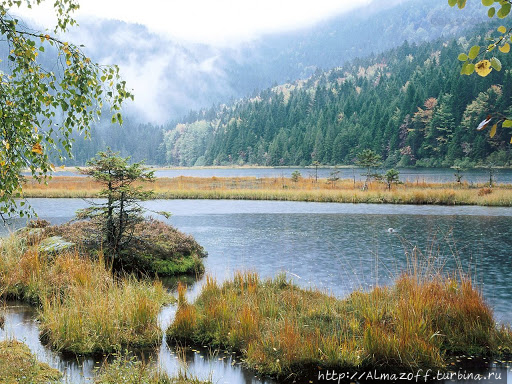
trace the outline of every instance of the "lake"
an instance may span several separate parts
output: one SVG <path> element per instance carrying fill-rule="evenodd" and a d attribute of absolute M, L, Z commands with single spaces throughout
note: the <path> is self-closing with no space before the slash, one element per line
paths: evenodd
<path fill-rule="evenodd" d="M 376 285 L 389 284 L 405 269 L 413 256 L 431 258 L 436 267 L 449 271 L 459 269 L 471 273 L 500 322 L 507 323 L 512 319 L 512 236 L 512 208 L 498 208 L 467 206 L 452 207 L 313 203 L 268 201 L 180 200 L 154 200 L 146 203 L 149 209 L 170 211 L 174 214 L 168 221 L 182 231 L 193 235 L 210 255 L 204 260 L 207 273 L 222 281 L 232 276 L 234 271 L 243 270 L 257 271 L 262 277 L 272 277 L 282 272 L 299 285 L 305 287 L 315 287 L 341 298 L 355 289 L 370 289 Z M 41 346 L 37 338 L 37 325 L 29 308 L 19 305 L 10 309 L 5 329 L 0 335 L 15 334 L 30 340 L 29 346 L 43 360 L 66 371 L 75 382 L 89 382 L 85 377 L 92 375 L 95 361 L 87 359 L 68 361 Z M 208 357 L 206 353 L 192 352 L 189 358 L 191 371 L 205 376 L 212 372 L 214 382 L 238 384 L 272 382 L 259 380 L 228 357 Z M 87 205 L 82 199 L 30 199 L 31 203 L 41 217 L 55 223 L 62 223 L 72 218 L 74 211 Z M 178 368 L 174 351 L 163 343 L 158 354 L 158 361 L 170 372 L 175 372 Z M 175 309 L 167 306 L 162 312 L 159 319 L 164 328 L 170 321 Z M 191 299 L 199 293 L 203 279 L 190 287 L 188 294 Z M 21 226 L 25 221 L 15 220 L 12 225 Z M 16 324 L 22 324 L 22 330 L 18 329 Z"/>
<path fill-rule="evenodd" d="M 282 168 L 180 168 L 158 169 L 154 172 L 156 177 L 165 177 L 172 178 L 181 176 L 196 177 L 255 177 L 260 178 L 287 177 L 289 178 L 294 171 L 299 171 L 304 178 L 314 178 L 316 173 L 315 168 L 284 167 Z M 399 168 L 400 176 L 400 181 L 419 182 L 455 182 L 454 169 L 446 168 Z M 487 183 L 489 180 L 489 171 L 481 168 L 462 171 L 463 176 L 462 181 L 466 181 L 469 183 Z M 364 176 L 365 170 L 360 168 L 337 168 L 340 179 L 349 179 L 364 180 Z M 506 184 L 512 184 L 512 169 L 496 169 L 493 176 L 494 182 Z M 333 168 L 318 168 L 318 178 L 326 178 L 330 177 Z M 84 176 L 70 171 L 58 171 L 53 174 L 56 176 Z"/>

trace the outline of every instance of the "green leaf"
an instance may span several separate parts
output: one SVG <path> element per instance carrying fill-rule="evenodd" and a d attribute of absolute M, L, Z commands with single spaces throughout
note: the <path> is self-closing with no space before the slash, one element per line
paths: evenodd
<path fill-rule="evenodd" d="M 511 120 L 508 119 L 503 121 L 502 127 L 507 128 L 511 128 L 512 126 L 512 120 Z"/>
<path fill-rule="evenodd" d="M 488 11 L 488 16 L 489 18 L 493 18 L 496 12 L 496 11 L 495 7 L 491 7 Z"/>
<path fill-rule="evenodd" d="M 476 58 L 480 52 L 481 47 L 477 45 L 476 45 L 472 47 L 469 52 L 468 57 L 472 60 Z"/>
<path fill-rule="evenodd" d="M 504 18 L 510 13 L 512 5 L 509 3 L 504 3 L 501 8 L 497 13 L 497 16 L 502 19 L 503 18 Z"/>
<path fill-rule="evenodd" d="M 458 60 L 464 62 L 468 60 L 468 56 L 466 54 L 462 53 L 460 55 L 459 53 Z"/>
<path fill-rule="evenodd" d="M 449 6 L 453 7 L 457 4 L 457 0 L 448 0 L 448 2 Z"/>
<path fill-rule="evenodd" d="M 507 30 L 505 26 L 501 26 L 497 29 L 498 31 L 499 32 L 503 34 L 506 33 Z"/>
<path fill-rule="evenodd" d="M 457 2 L 459 9 L 463 9 L 464 8 L 466 4 L 466 0 L 457 0 Z"/>
<path fill-rule="evenodd" d="M 487 47 L 487 51 L 490 52 L 495 49 L 496 45 L 495 44 L 491 44 Z"/>
<path fill-rule="evenodd" d="M 496 71 L 500 71 L 502 67 L 500 60 L 494 57 L 490 60 L 492 68 L 496 70 Z"/>
<path fill-rule="evenodd" d="M 466 75 L 471 75 L 475 70 L 475 64 L 474 64 L 467 62 L 462 66 L 461 73 L 461 74 Z"/>
<path fill-rule="evenodd" d="M 485 6 L 487 6 L 487 7 L 492 5 L 494 2 L 494 0 L 482 0 L 482 4 Z"/>

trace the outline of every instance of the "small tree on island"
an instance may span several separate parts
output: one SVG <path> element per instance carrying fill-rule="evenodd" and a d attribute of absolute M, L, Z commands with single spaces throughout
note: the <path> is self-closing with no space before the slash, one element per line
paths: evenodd
<path fill-rule="evenodd" d="M 361 167 L 366 168 L 366 172 L 362 175 L 366 177 L 365 182 L 363 189 L 366 190 L 368 187 L 368 183 L 373 179 L 380 179 L 381 175 L 377 172 L 376 173 L 376 168 L 382 164 L 381 160 L 381 156 L 372 150 L 370 149 L 365 149 L 357 155 L 357 160 L 355 164 Z"/>
<path fill-rule="evenodd" d="M 384 175 L 384 179 L 387 185 L 389 191 L 391 188 L 392 184 L 399 184 L 401 183 L 399 179 L 399 171 L 398 171 L 393 168 L 387 171 Z"/>
<path fill-rule="evenodd" d="M 463 172 L 463 169 L 459 166 L 454 166 L 455 171 L 454 176 L 456 181 L 459 185 L 460 187 L 462 180 L 462 179 L 464 176 L 462 172 Z"/>
<path fill-rule="evenodd" d="M 340 179 L 339 174 L 340 176 L 340 172 L 339 170 L 335 168 L 335 169 L 331 171 L 328 179 L 326 180 L 331 183 L 332 187 L 335 187 L 336 182 Z"/>
<path fill-rule="evenodd" d="M 320 166 L 320 162 L 315 160 L 314 162 L 313 160 L 312 166 L 316 167 L 315 168 L 315 182 L 318 182 L 318 167 Z"/>
<path fill-rule="evenodd" d="M 297 182 L 302 178 L 300 171 L 296 170 L 292 172 L 291 176 L 291 180 L 296 183 Z"/>
<path fill-rule="evenodd" d="M 151 190 L 144 190 L 141 185 L 135 186 L 135 183 L 146 182 L 153 182 L 155 178 L 154 173 L 143 166 L 143 162 L 129 164 L 129 158 L 121 158 L 118 152 L 113 152 L 110 148 L 104 152 L 100 152 L 92 159 L 87 162 L 88 169 L 78 169 L 81 174 L 90 176 L 104 187 L 99 195 L 107 200 L 103 202 L 90 202 L 93 206 L 78 211 L 76 216 L 80 219 L 90 219 L 96 221 L 100 227 L 103 238 L 103 242 L 114 265 L 123 267 L 122 252 L 131 241 L 136 225 L 144 221 L 143 213 L 148 210 L 141 206 L 140 202 L 150 199 L 155 193 Z M 171 215 L 166 212 L 156 212 L 167 217 Z"/>

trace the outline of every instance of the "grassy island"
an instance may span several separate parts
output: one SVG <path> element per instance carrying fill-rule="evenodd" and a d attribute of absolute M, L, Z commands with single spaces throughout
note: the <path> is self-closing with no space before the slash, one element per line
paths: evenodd
<path fill-rule="evenodd" d="M 46 364 L 38 361 L 31 353 L 28 347 L 24 344 L 15 340 L 7 340 L 0 342 L 0 383 L 7 383 L 34 384 L 55 384 L 60 382 L 62 375 L 58 370 L 52 368 Z"/>
<path fill-rule="evenodd" d="M 179 308 L 174 321 L 168 331 L 168 338 L 201 345 L 208 344 L 239 351 L 243 356 L 246 364 L 261 374 L 281 377 L 314 374 L 323 369 L 351 370 L 372 369 L 401 372 L 422 369 L 445 369 L 450 357 L 461 355 L 492 357 L 510 354 L 512 347 L 512 333 L 510 329 L 496 325 L 491 311 L 469 279 L 437 275 L 425 278 L 412 274 L 406 274 L 399 278 L 393 286 L 376 288 L 369 292 L 356 291 L 341 300 L 317 291 L 298 288 L 281 276 L 271 280 L 262 281 L 255 273 L 235 274 L 234 280 L 219 285 L 209 277 L 196 303 L 186 303 L 183 286 L 180 290 Z"/>
<path fill-rule="evenodd" d="M 173 300 L 160 282 L 115 276 L 107 269 L 100 253 L 96 260 L 81 256 L 76 249 L 65 250 L 57 252 L 46 252 L 39 249 L 38 239 L 33 243 L 25 237 L 12 235 L 7 238 L 0 239 L 0 293 L 3 298 L 17 299 L 25 301 L 39 307 L 41 338 L 56 350 L 79 354 L 87 354 L 111 352 L 130 346 L 147 346 L 159 344 L 161 337 L 161 331 L 157 323 L 157 317 L 162 305 Z"/>
<path fill-rule="evenodd" d="M 363 190 L 364 182 L 355 182 L 351 180 L 341 180 L 334 182 L 324 179 L 317 180 L 302 178 L 296 181 L 285 177 L 266 178 L 244 177 L 211 178 L 177 177 L 175 178 L 158 178 L 151 186 L 155 198 L 170 199 L 226 199 L 271 200 L 352 203 L 424 204 L 459 205 L 512 206 L 512 185 L 498 185 L 491 188 L 483 184 L 479 185 L 464 183 L 442 183 L 408 182 L 393 186 L 390 190 L 384 183 L 374 182 L 370 183 L 367 190 Z M 56 176 L 44 186 L 30 180 L 23 188 L 25 197 L 97 197 L 102 186 L 87 178 L 62 176 Z"/>

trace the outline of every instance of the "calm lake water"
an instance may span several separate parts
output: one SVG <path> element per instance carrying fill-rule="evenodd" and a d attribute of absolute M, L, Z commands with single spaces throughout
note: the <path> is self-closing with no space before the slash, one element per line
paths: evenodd
<path fill-rule="evenodd" d="M 512 208 L 411 206 L 253 201 L 156 200 L 146 203 L 150 209 L 171 211 L 173 215 L 168 221 L 182 231 L 193 235 L 210 254 L 205 260 L 206 272 L 221 281 L 231 277 L 234 271 L 245 270 L 255 271 L 264 277 L 272 277 L 281 272 L 303 287 L 315 287 L 341 298 L 355 289 L 369 289 L 377 284 L 389 284 L 405 269 L 412 254 L 421 257 L 435 257 L 434 265 L 447 271 L 460 268 L 472 274 L 501 323 L 510 323 L 512 318 Z M 0 336 L 12 334 L 21 340 L 26 341 L 39 358 L 67 372 L 73 382 L 89 382 L 84 378 L 93 375 L 93 368 L 97 363 L 89 359 L 67 361 L 39 344 L 33 312 L 25 306 L 8 307 L 7 325 Z M 208 359 L 208 354 L 192 352 L 188 357 L 191 371 L 205 377 L 212 373 L 214 383 L 273 383 L 254 378 L 252 373 L 242 369 L 231 357 L 216 356 Z M 81 199 L 32 199 L 31 203 L 41 217 L 58 224 L 71 219 L 75 211 L 88 205 Z M 157 357 L 160 364 L 171 373 L 180 368 L 173 350 L 163 343 Z M 159 319 L 164 328 L 171 321 L 175 308 L 167 307 L 162 312 Z M 190 286 L 189 295 L 192 299 L 200 290 L 202 280 Z M 12 225 L 21 226 L 25 221 L 15 220 Z"/>
<path fill-rule="evenodd" d="M 290 177 L 294 171 L 299 171 L 304 178 L 315 177 L 316 172 L 314 168 L 300 168 L 295 167 L 291 168 L 204 168 L 162 169 L 155 172 L 155 177 L 167 177 L 171 178 L 180 176 L 201 177 L 255 177 L 259 178 L 268 177 Z M 400 176 L 400 181 L 421 182 L 455 182 L 454 171 L 456 170 L 448 168 L 433 168 L 429 169 L 417 168 L 399 168 Z M 471 183 L 485 183 L 489 181 L 489 171 L 485 169 L 473 169 L 462 172 L 463 176 L 462 180 Z M 349 179 L 364 180 L 362 174 L 366 171 L 359 168 L 338 168 L 340 179 Z M 496 169 L 493 176 L 494 182 L 506 184 L 512 184 L 512 169 Z M 328 178 L 333 170 L 332 168 L 318 168 L 318 178 Z M 60 171 L 55 173 L 56 176 L 82 176 L 69 171 Z"/>
<path fill-rule="evenodd" d="M 314 168 L 219 168 L 197 169 L 191 168 L 189 169 L 171 169 L 159 170 L 155 172 L 155 176 L 160 177 L 173 177 L 184 176 L 207 177 L 256 177 L 260 178 L 265 177 L 290 177 L 294 171 L 299 171 L 304 178 L 314 178 L 318 171 L 318 178 L 329 178 L 333 169 L 331 168 L 319 168 L 316 172 Z M 399 168 L 400 175 L 399 176 L 401 181 L 419 182 L 455 182 L 454 171 L 456 170 L 448 168 L 433 168 L 429 169 L 415 168 Z M 466 181 L 469 183 L 485 183 L 489 181 L 489 171 L 484 169 L 473 169 L 462 172 L 463 176 L 462 181 Z M 365 176 L 363 176 L 366 170 L 358 168 L 339 168 L 335 170 L 340 172 L 338 176 L 342 179 L 349 179 L 364 180 Z M 512 169 L 501 169 L 495 171 L 493 178 L 495 182 L 508 184 L 512 183 Z M 383 174 L 387 170 L 381 170 Z"/>

